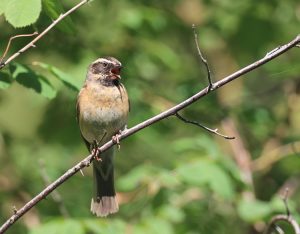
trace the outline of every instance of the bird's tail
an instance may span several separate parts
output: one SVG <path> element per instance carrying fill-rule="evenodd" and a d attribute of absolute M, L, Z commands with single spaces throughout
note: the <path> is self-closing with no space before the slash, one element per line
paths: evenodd
<path fill-rule="evenodd" d="M 94 160 L 93 163 L 94 190 L 94 195 L 91 202 L 91 212 L 99 216 L 103 217 L 113 213 L 116 213 L 119 209 L 114 186 L 114 168 L 113 163 L 114 149 L 113 147 L 102 153 L 101 153 L 100 157 L 103 161 L 98 161 Z"/>

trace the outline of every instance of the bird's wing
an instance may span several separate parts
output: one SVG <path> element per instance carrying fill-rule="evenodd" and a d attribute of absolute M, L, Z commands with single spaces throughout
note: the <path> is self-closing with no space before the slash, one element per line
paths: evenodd
<path fill-rule="evenodd" d="M 80 123 L 79 117 L 80 119 L 80 107 L 79 103 L 80 95 L 81 92 L 80 91 L 77 98 L 76 107 L 76 119 L 79 126 L 81 136 L 85 143 L 89 151 L 91 150 L 91 143 L 88 142 L 83 136 L 80 128 L 80 124 L 79 121 Z"/>

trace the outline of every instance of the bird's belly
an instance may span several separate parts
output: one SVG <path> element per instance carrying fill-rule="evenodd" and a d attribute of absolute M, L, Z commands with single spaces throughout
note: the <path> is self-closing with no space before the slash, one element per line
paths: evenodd
<path fill-rule="evenodd" d="M 83 137 L 90 143 L 95 140 L 99 143 L 104 143 L 109 140 L 110 140 L 112 136 L 116 134 L 119 130 L 123 129 L 127 121 L 127 114 L 122 111 L 118 108 L 112 108 L 99 107 L 91 109 L 85 107 L 83 111 L 82 109 L 82 114 L 80 120 L 80 126 Z"/>

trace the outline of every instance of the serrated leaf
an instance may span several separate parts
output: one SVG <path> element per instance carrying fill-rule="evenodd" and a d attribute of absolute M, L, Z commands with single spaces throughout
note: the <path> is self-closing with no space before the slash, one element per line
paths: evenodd
<path fill-rule="evenodd" d="M 81 85 L 73 79 L 68 75 L 59 69 L 51 65 L 39 62 L 35 62 L 34 65 L 37 65 L 47 70 L 51 73 L 58 79 L 63 82 L 66 86 L 76 91 L 79 91 Z"/>
<path fill-rule="evenodd" d="M 64 13 L 64 10 L 62 5 L 60 1 L 56 0 L 42 0 L 43 9 L 47 16 L 53 20 L 57 19 L 58 18 L 60 14 Z M 71 34 L 74 34 L 75 30 L 75 27 L 73 22 L 70 16 L 66 16 L 62 21 L 61 20 L 57 26 L 61 31 Z"/>
<path fill-rule="evenodd" d="M 6 20 L 16 28 L 20 27 L 24 27 L 29 25 L 35 23 L 38 18 L 41 11 L 41 0 L 9 0 L 5 8 L 5 16 Z"/>
<path fill-rule="evenodd" d="M 44 77 L 34 72 L 33 70 L 26 66 L 21 64 L 15 64 L 17 63 L 14 64 L 9 66 L 12 77 L 20 84 L 30 89 L 32 89 L 36 92 L 47 98 L 51 99 L 55 97 L 56 95 L 56 91 L 49 81 Z"/>
<path fill-rule="evenodd" d="M 0 89 L 7 89 L 9 86 L 10 88 L 10 86 L 12 82 L 12 80 L 9 74 L 7 73 L 1 72 L 0 75 Z"/>

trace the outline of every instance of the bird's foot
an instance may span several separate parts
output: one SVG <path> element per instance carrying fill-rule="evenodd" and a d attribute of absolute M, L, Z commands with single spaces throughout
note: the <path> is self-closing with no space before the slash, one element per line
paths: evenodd
<path fill-rule="evenodd" d="M 91 152 L 93 156 L 93 158 L 94 158 L 98 161 L 102 161 L 101 157 L 100 156 L 99 148 L 99 144 L 95 139 L 91 145 Z"/>
<path fill-rule="evenodd" d="M 113 136 L 112 137 L 112 141 L 117 144 L 117 147 L 119 151 L 120 149 L 121 148 L 119 139 L 121 135 L 122 131 L 120 130 L 119 129 L 118 133 L 117 133 Z"/>

